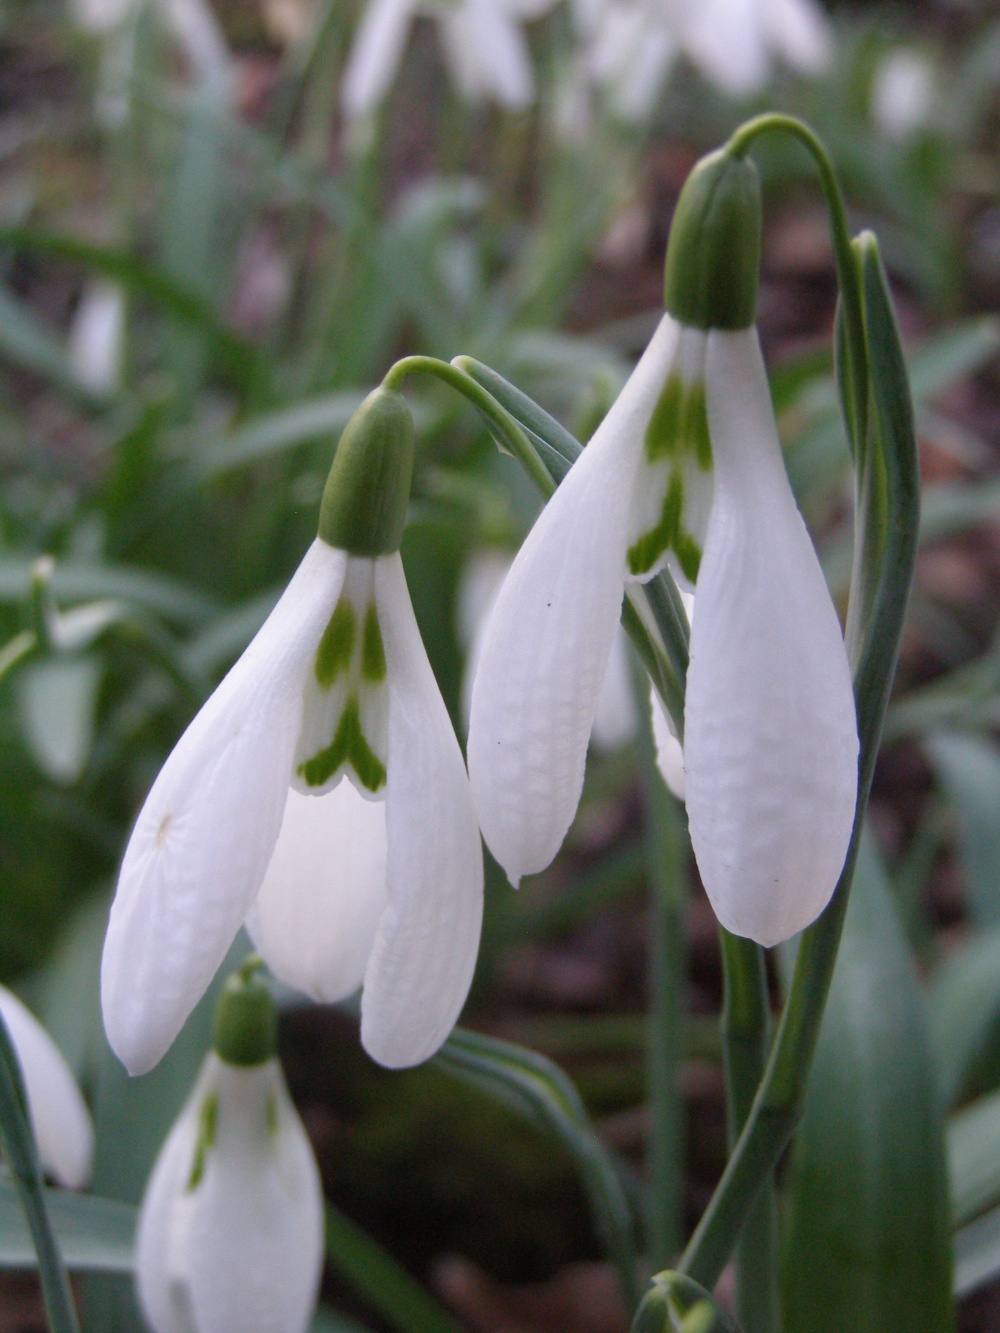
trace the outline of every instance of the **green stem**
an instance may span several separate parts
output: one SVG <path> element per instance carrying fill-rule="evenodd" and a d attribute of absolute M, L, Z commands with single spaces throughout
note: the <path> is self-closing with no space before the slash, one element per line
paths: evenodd
<path fill-rule="evenodd" d="M 485 417 L 492 431 L 499 434 L 505 446 L 523 466 L 535 484 L 547 499 L 555 492 L 556 484 L 523 431 L 486 390 L 462 370 L 452 364 L 430 356 L 414 355 L 403 358 L 392 366 L 383 381 L 384 387 L 398 391 L 407 375 L 413 373 L 426 373 L 433 374 L 465 396 Z"/>
<path fill-rule="evenodd" d="M 720 928 L 724 977 L 722 1030 L 727 1092 L 728 1135 L 732 1149 L 746 1121 L 767 1062 L 770 1032 L 770 1015 L 765 957 L 760 945 Z M 780 1306 L 777 1279 L 778 1248 L 776 1203 L 773 1176 L 765 1180 L 751 1209 L 737 1247 L 737 1312 L 745 1333 L 776 1333 L 780 1328 Z"/>
<path fill-rule="evenodd" d="M 44 1300 L 52 1333 L 78 1333 L 79 1329 L 67 1275 L 45 1207 L 36 1147 L 27 1111 L 27 1098 L 19 1063 L 5 1023 L 0 1017 L 0 1142 L 35 1245 Z"/>
<path fill-rule="evenodd" d="M 859 471 L 862 464 L 861 454 L 867 436 L 868 372 L 862 299 L 844 201 L 831 160 L 823 143 L 808 125 L 794 117 L 779 113 L 765 113 L 748 121 L 734 132 L 726 147 L 731 152 L 742 157 L 760 135 L 774 131 L 787 133 L 798 139 L 813 157 L 829 213 L 831 233 L 849 356 L 848 394 L 851 441 Z"/>
<path fill-rule="evenodd" d="M 650 1110 L 648 1232 L 649 1259 L 657 1271 L 671 1264 L 681 1249 L 684 1134 L 684 1110 L 680 1079 L 685 1047 L 684 998 L 687 974 L 685 940 L 686 846 L 678 804 L 668 792 L 657 768 L 651 731 L 647 723 L 640 729 L 640 755 L 646 814 L 647 865 L 651 891 L 650 996 L 647 1040 L 648 1102 Z M 636 688 L 637 705 L 648 714 L 646 688 Z"/>

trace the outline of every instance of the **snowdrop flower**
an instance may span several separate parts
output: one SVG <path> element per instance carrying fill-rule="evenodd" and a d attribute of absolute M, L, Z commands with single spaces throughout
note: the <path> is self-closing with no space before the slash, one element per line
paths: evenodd
<path fill-rule="evenodd" d="M 110 1044 L 131 1072 L 144 1072 L 160 1059 L 210 980 L 244 920 L 261 954 L 282 980 L 328 1002 L 351 994 L 363 980 L 361 1039 L 374 1059 L 394 1067 L 417 1063 L 436 1051 L 455 1022 L 471 983 L 481 926 L 483 875 L 480 839 L 463 759 L 417 628 L 399 554 L 412 470 L 413 424 L 401 395 L 381 388 L 364 400 L 341 438 L 321 505 L 319 535 L 262 629 L 181 738 L 150 791 L 125 853 L 104 949 L 101 996 Z"/>
<path fill-rule="evenodd" d="M 245 974 L 229 978 L 220 1003 L 214 1050 L 207 1057 L 197 1081 L 154 1166 L 141 1207 L 136 1240 L 136 1277 L 141 1306 L 153 1333 L 306 1333 L 315 1306 L 323 1258 L 323 1201 L 318 1171 L 307 1136 L 291 1101 L 275 1054 L 275 1019 L 272 1001 L 261 981 Z"/>
<path fill-rule="evenodd" d="M 606 90 L 614 109 L 626 120 L 645 120 L 652 112 L 666 76 L 678 56 L 684 54 L 710 83 L 730 97 L 747 97 L 763 89 L 771 76 L 773 57 L 778 57 L 803 74 L 816 75 L 828 67 L 832 54 L 832 42 L 825 16 L 814 0 L 602 0 L 574 0 L 574 17 L 588 54 L 588 63 L 595 82 Z"/>
<path fill-rule="evenodd" d="M 667 563 L 687 590 L 698 583 L 685 710 L 684 760 L 689 825 L 702 879 L 721 924 L 770 946 L 812 922 L 829 900 L 846 855 L 856 805 L 858 740 L 850 674 L 839 622 L 785 473 L 754 321 L 760 238 L 759 192 L 753 164 L 724 151 L 707 157 L 692 174 L 678 205 L 666 258 L 666 313 L 622 393 L 530 532 L 496 601 L 474 686 L 468 753 L 471 779 L 485 839 L 513 883 L 548 864 L 562 842 L 580 799 L 588 734 L 618 623 L 626 580 L 646 580 Z"/>
<path fill-rule="evenodd" d="M 362 20 L 345 69 L 341 97 L 344 114 L 353 121 L 372 113 L 386 96 L 396 76 L 413 18 L 425 12 L 439 21 L 445 59 L 459 93 L 470 103 L 491 100 L 510 110 L 524 110 L 534 102 L 535 86 L 528 47 L 519 25 L 540 16 L 551 7 L 552 0 L 404 0 L 371 0 Z"/>
<path fill-rule="evenodd" d="M 513 557 L 505 551 L 489 550 L 477 553 L 463 570 L 457 597 L 459 639 L 467 651 L 461 693 L 462 713 L 468 727 L 475 676 L 490 615 L 502 585 L 510 570 Z M 589 742 L 597 751 L 610 752 L 627 744 L 635 736 L 637 720 L 627 639 L 620 627 L 614 639 L 606 673 L 598 698 Z"/>
<path fill-rule="evenodd" d="M 904 48 L 891 52 L 880 62 L 875 75 L 871 96 L 873 121 L 884 136 L 898 141 L 907 139 L 926 125 L 930 117 L 935 91 L 935 70 L 930 58 L 916 50 Z"/>
<path fill-rule="evenodd" d="M 833 44 L 825 16 L 814 0 L 670 0 L 679 41 L 686 55 L 719 90 L 733 97 L 745 97 L 761 90 L 770 78 L 772 56 L 778 56 L 800 73 L 814 75 L 823 71 L 832 59 Z"/>
<path fill-rule="evenodd" d="M 89 1182 L 93 1156 L 93 1130 L 89 1113 L 69 1067 L 50 1036 L 30 1011 L 5 987 L 0 986 L 0 1013 L 18 1058 L 26 1091 L 30 1118 L 42 1166 L 59 1184 L 76 1190 Z"/>
<path fill-rule="evenodd" d="M 86 388 L 98 395 L 111 395 L 120 390 L 125 319 L 125 292 L 119 283 L 98 279 L 89 283 L 82 295 L 71 325 L 69 335 L 69 358 L 76 376 Z"/>

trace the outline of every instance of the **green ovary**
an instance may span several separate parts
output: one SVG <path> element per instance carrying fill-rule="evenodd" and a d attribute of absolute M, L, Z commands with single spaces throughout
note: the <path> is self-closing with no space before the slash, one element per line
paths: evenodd
<path fill-rule="evenodd" d="M 377 792 L 386 782 L 386 769 L 368 743 L 363 732 L 357 699 L 352 697 L 347 700 L 331 744 L 297 767 L 297 771 L 309 787 L 321 787 L 346 763 L 352 767 L 362 785 L 371 792 Z"/>

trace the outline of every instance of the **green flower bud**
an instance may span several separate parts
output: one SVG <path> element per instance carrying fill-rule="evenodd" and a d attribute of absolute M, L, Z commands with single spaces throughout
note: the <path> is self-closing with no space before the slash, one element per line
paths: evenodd
<path fill-rule="evenodd" d="M 263 1064 L 275 1056 L 277 1041 L 277 1025 L 275 1005 L 269 989 L 259 974 L 260 959 L 254 956 L 228 977 L 224 984 L 216 1011 L 214 1031 L 214 1048 L 217 1055 L 228 1064 L 247 1067 Z"/>
<path fill-rule="evenodd" d="M 740 330 L 755 323 L 761 247 L 761 200 L 758 174 L 753 162 L 722 148 L 702 158 L 691 172 L 680 195 L 671 226 L 665 266 L 665 308 L 683 325 L 703 329 Z"/>
<path fill-rule="evenodd" d="M 413 421 L 406 402 L 398 392 L 380 387 L 368 395 L 352 416 L 341 436 L 321 501 L 318 536 L 329 545 L 356 555 L 373 557 L 398 551 L 406 518 L 412 475 L 414 440 Z"/>

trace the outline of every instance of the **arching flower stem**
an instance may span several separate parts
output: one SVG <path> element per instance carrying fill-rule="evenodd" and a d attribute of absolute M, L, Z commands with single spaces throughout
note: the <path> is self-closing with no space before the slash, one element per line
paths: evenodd
<path fill-rule="evenodd" d="M 847 379 L 843 385 L 845 414 L 855 465 L 860 474 L 863 464 L 863 452 L 867 436 L 868 370 L 862 297 L 844 201 L 832 162 L 823 143 L 807 124 L 792 115 L 770 112 L 750 119 L 734 132 L 727 145 L 728 150 L 742 157 L 762 135 L 774 132 L 789 134 L 805 147 L 814 160 L 828 212 L 847 348 L 848 363 L 838 367 L 839 373 Z"/>
<path fill-rule="evenodd" d="M 423 373 L 432 374 L 460 393 L 481 412 L 498 442 L 519 461 L 544 498 L 550 498 L 565 473 L 555 476 L 512 411 L 510 402 L 503 403 L 479 381 L 481 376 L 531 405 L 535 422 L 546 432 L 549 420 L 554 428 L 557 424 L 495 372 L 468 357 L 456 357 L 452 364 L 429 356 L 413 355 L 396 362 L 385 376 L 382 386 L 397 392 L 408 374 Z M 687 663 L 686 618 L 676 590 L 659 578 L 641 587 L 630 588 L 622 610 L 622 623 L 681 737 L 683 733 L 683 685 Z M 583 448 L 569 433 L 559 427 L 559 442 L 546 441 L 556 454 L 567 458 L 567 468 Z"/>

